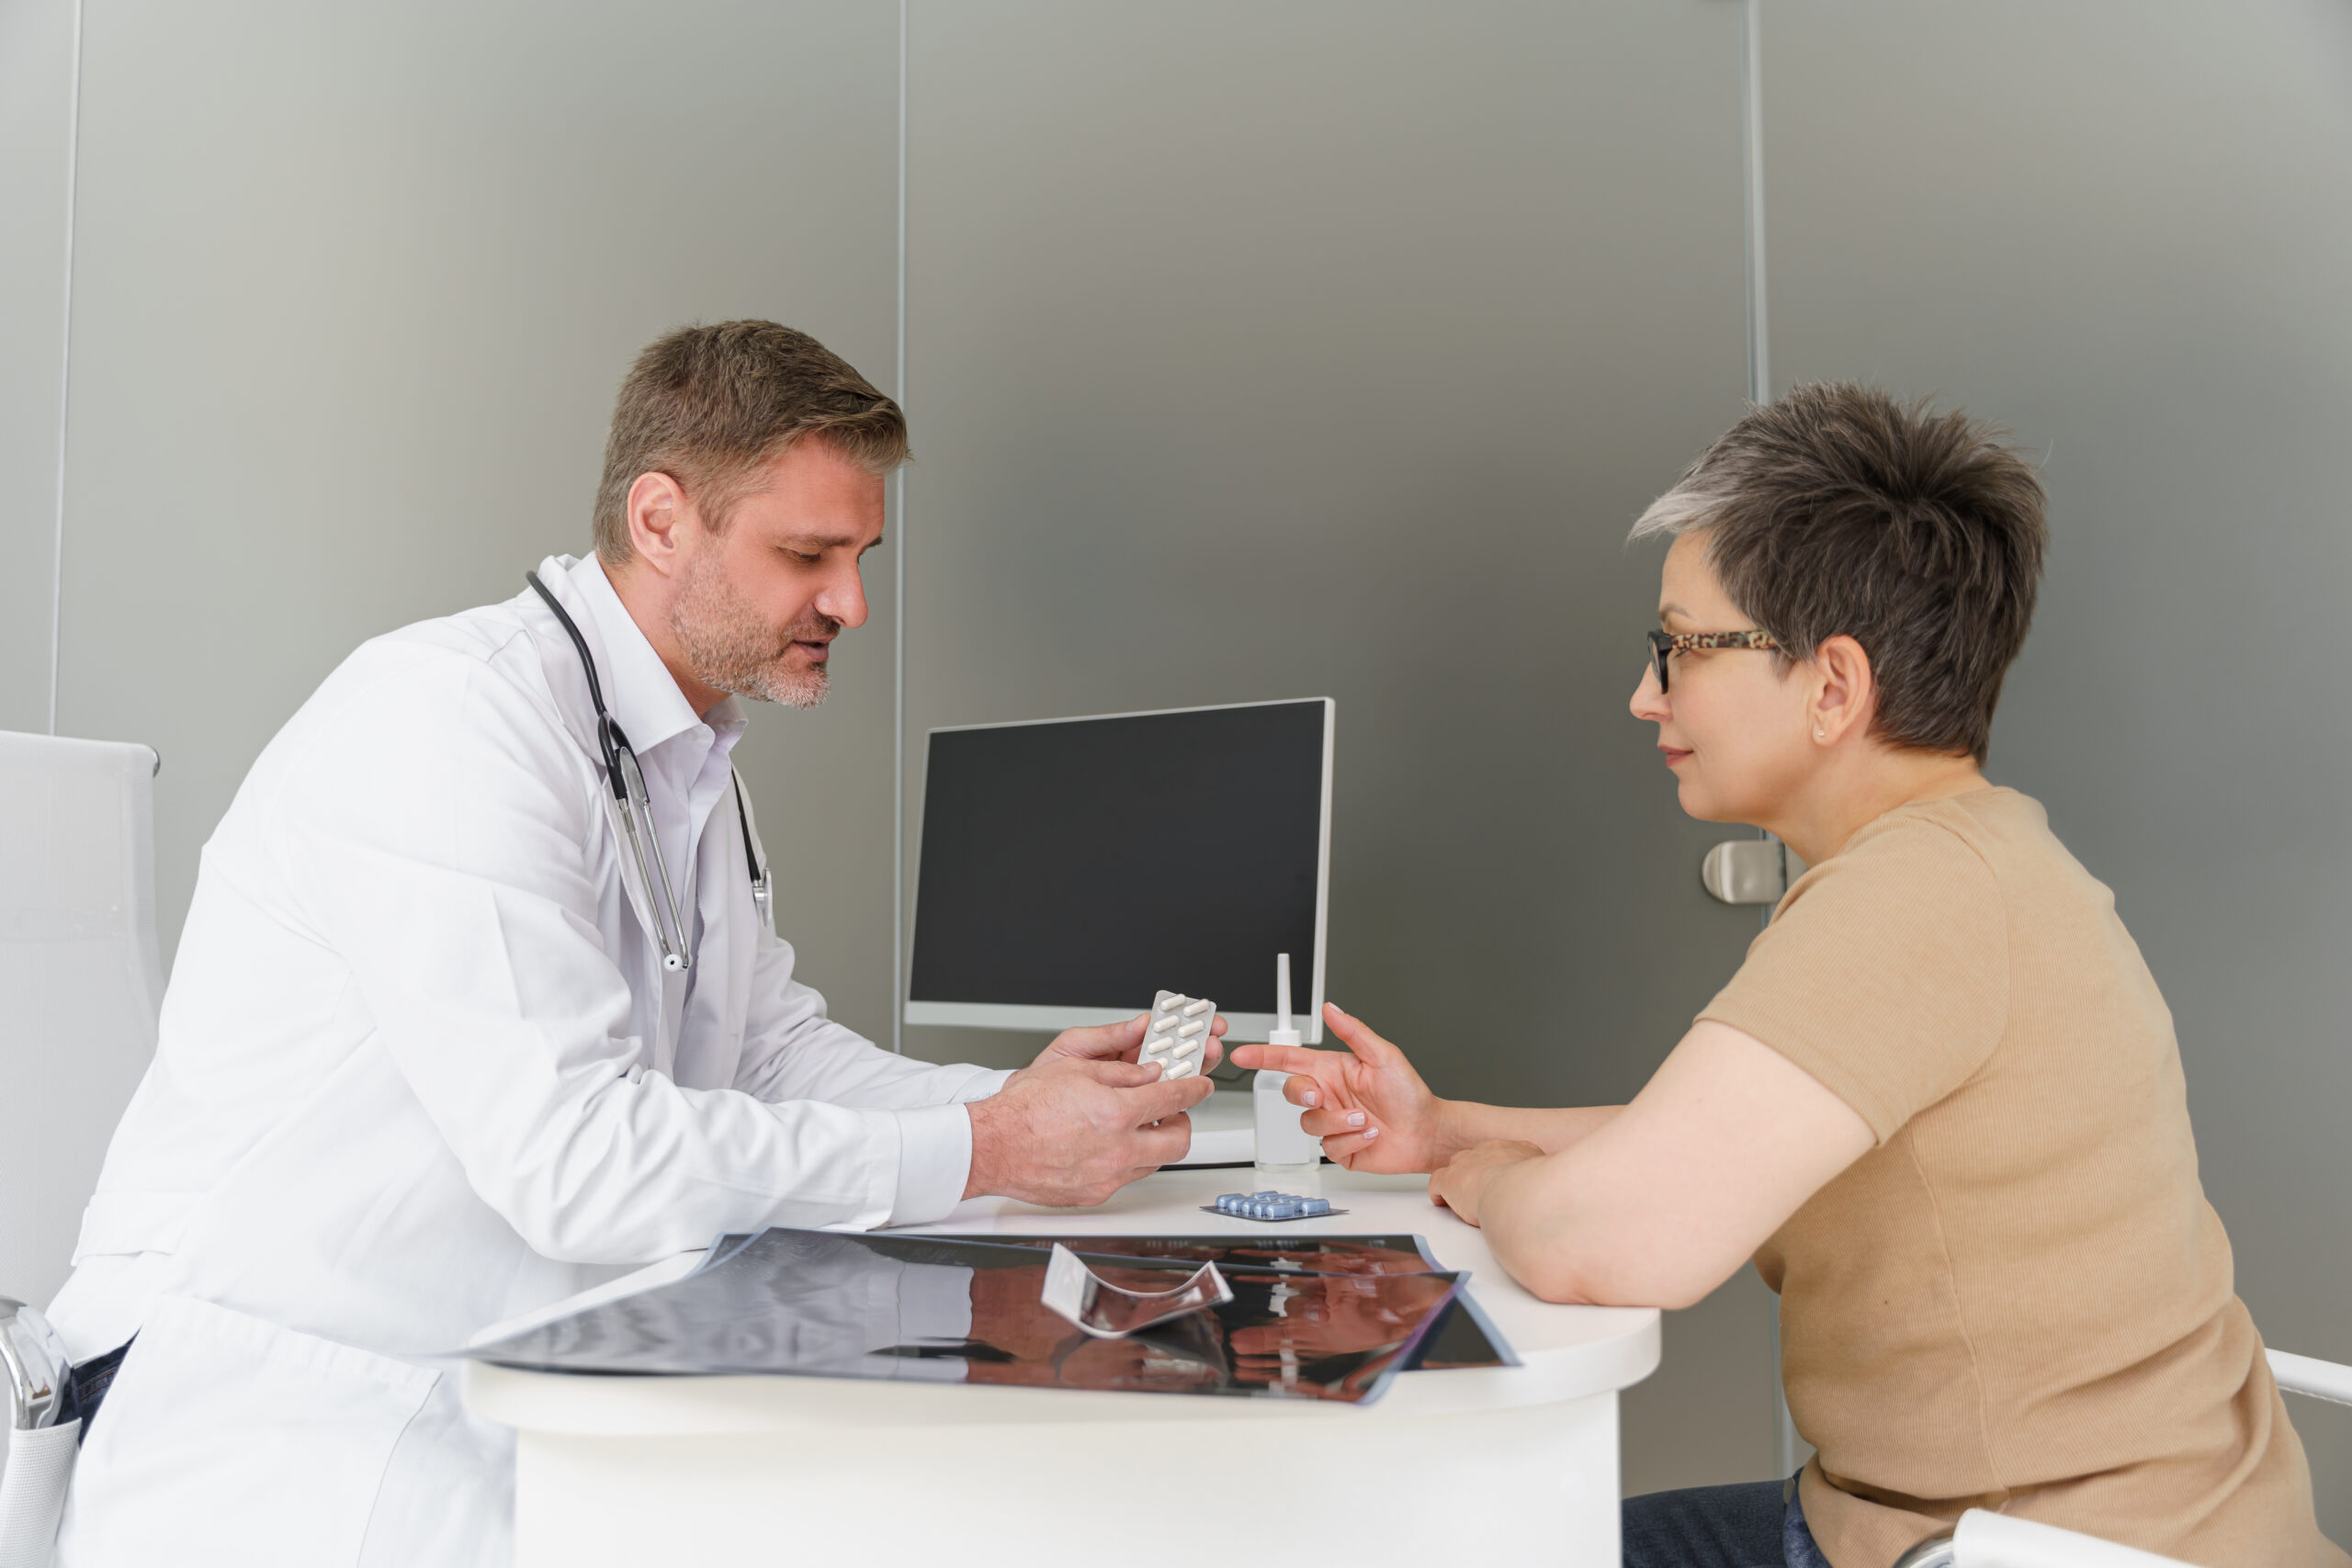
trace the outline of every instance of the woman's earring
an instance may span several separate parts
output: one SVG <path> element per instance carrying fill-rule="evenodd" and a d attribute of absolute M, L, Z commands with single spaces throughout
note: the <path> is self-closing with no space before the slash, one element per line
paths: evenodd
<path fill-rule="evenodd" d="M 1814 734 L 1816 741 L 1826 741 L 1826 729 L 1817 727 Z"/>

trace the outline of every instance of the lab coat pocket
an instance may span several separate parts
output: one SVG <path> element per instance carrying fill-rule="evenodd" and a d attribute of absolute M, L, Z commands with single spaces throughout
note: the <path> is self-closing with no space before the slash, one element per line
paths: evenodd
<path fill-rule="evenodd" d="M 438 1379 L 437 1371 L 291 1330 L 219 1305 L 187 1297 L 164 1296 L 147 1317 L 91 1430 L 75 1474 L 57 1568 L 319 1568 L 356 1562 L 392 1449 Z"/>

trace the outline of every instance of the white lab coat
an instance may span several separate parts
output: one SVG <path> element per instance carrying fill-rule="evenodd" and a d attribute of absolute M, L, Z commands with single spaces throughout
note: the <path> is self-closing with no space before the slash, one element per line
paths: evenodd
<path fill-rule="evenodd" d="M 965 1101 L 995 1092 L 1004 1074 L 903 1060 L 826 1019 L 821 996 L 793 979 L 793 950 L 758 922 L 729 775 L 733 703 L 696 717 L 594 561 L 551 558 L 538 569 L 590 642 L 610 708 L 639 751 L 695 956 L 686 976 L 661 971 L 637 878 L 627 877 L 579 659 L 534 594 L 378 637 L 352 654 L 263 751 L 208 846 L 163 1010 L 157 1055 L 114 1139 L 52 1318 L 78 1360 L 139 1335 L 85 1447 L 60 1545 L 60 1568 L 499 1565 L 510 1555 L 511 1438 L 464 1412 L 448 1353 L 485 1325 L 724 1233 L 775 1225 L 863 1227 L 937 1219 L 960 1198 L 970 1157 Z"/>

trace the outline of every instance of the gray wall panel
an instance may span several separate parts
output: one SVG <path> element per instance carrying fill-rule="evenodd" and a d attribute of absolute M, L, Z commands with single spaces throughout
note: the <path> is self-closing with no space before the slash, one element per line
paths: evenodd
<path fill-rule="evenodd" d="M 2340 470 L 2352 393 L 2352 10 L 2323 0 L 2271 0 L 2229 7 L 2129 0 L 1889 6 L 1848 0 L 1778 0 L 1765 8 L 1766 137 L 1776 379 L 1854 376 L 1958 400 L 2046 453 L 2054 543 L 2045 597 L 1996 729 L 1992 773 L 2043 799 L 2063 839 L 2109 885 L 2177 1015 L 2207 1190 L 2232 1232 L 2241 1292 L 2273 1345 L 2352 1360 L 2352 1145 L 2340 1130 L 2352 1089 L 2346 931 L 2352 929 L 2352 844 L 2343 822 L 2352 782 L 2352 720 L 2337 627 L 2352 568 L 2352 528 Z M 2296 1403 L 2329 1529 L 2352 1540 L 2352 1411 Z"/>
<path fill-rule="evenodd" d="M 0 728 L 40 733 L 48 726 L 59 403 L 62 383 L 68 156 L 72 86 L 73 0 L 0 0 L 0 210 L 8 216 L 0 224 L 0 471 L 8 480 L 0 490 Z"/>
<path fill-rule="evenodd" d="M 258 749 L 334 663 L 369 634 L 511 593 L 544 551 L 582 551 L 613 389 L 638 346 L 688 320 L 767 315 L 809 329 L 886 383 L 895 351 L 896 11 L 852 0 L 786 5 L 322 6 L 254 0 L 199 7 L 110 0 L 89 15 L 65 592 L 64 727 L 159 747 L 158 880 L 169 953 L 202 843 Z M 803 937 L 808 969 L 854 1023 L 888 1028 L 889 634 L 887 604 L 876 624 L 843 645 L 833 703 L 812 716 L 758 713 L 742 753 L 777 861 L 784 926 Z"/>
<path fill-rule="evenodd" d="M 1737 962 L 1757 915 L 1712 904 L 1697 886 L 1699 854 L 1724 831 L 1683 820 L 1648 730 L 1624 712 L 1656 604 L 1656 557 L 1620 545 L 1629 520 L 1738 409 L 1744 376 L 1737 8 L 1718 4 L 1124 6 L 1032 0 L 978 7 L 917 0 L 910 39 L 909 395 L 922 458 L 910 489 L 910 727 L 1329 693 L 1340 702 L 1329 993 L 1407 1043 L 1444 1092 L 1556 1104 L 1630 1095 Z M 1760 1289 L 1747 1279 L 1676 1325 L 1665 1373 L 1632 1398 L 1629 1485 L 1766 1474 L 1770 1400 Z M 910 1029 L 910 1053 L 1016 1055 L 1034 1040 Z"/>

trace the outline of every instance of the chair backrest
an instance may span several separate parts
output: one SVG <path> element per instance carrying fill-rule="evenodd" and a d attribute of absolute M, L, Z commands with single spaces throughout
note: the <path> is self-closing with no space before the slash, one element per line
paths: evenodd
<path fill-rule="evenodd" d="M 115 1125 L 153 1053 L 162 986 L 154 918 L 152 784 L 157 756 L 144 746 L 0 732 L 0 1293 L 45 1303 L 65 1280 L 77 1228 Z"/>

